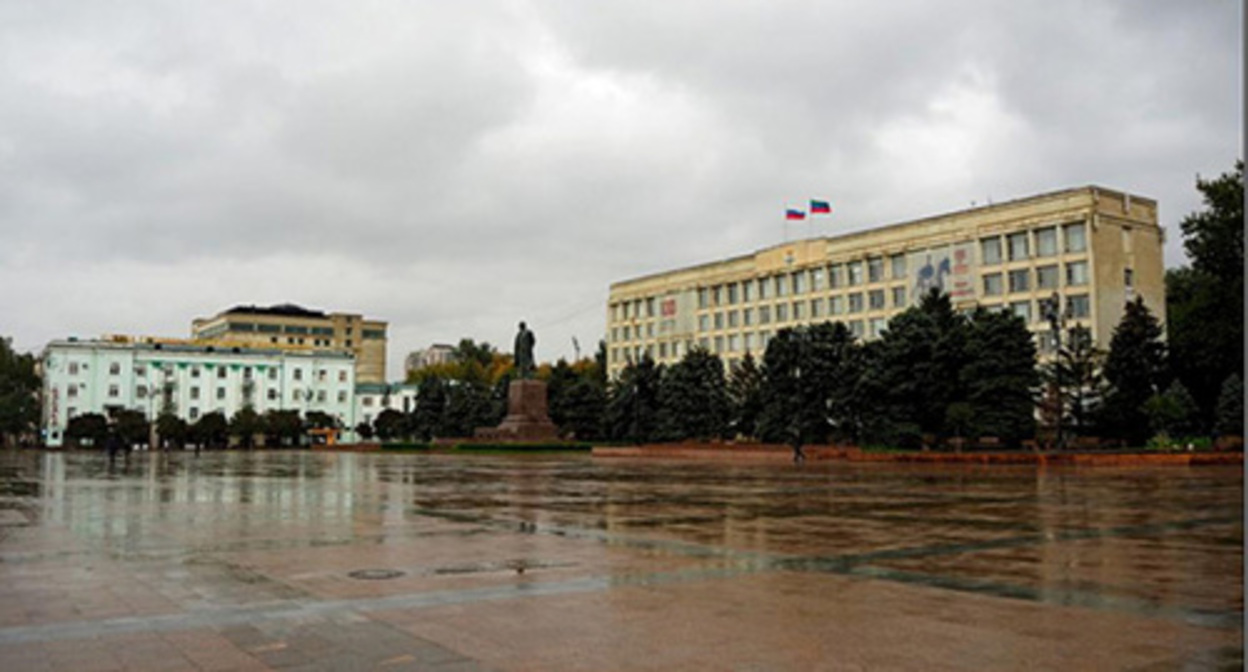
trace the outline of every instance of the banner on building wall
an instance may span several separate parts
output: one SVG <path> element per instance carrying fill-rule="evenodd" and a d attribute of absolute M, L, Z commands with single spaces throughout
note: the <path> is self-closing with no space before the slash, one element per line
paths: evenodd
<path fill-rule="evenodd" d="M 692 290 L 687 290 L 667 293 L 658 297 L 659 309 L 659 334 L 663 336 L 684 337 L 692 337 L 694 333 L 694 315 L 696 303 L 696 293 Z"/>
<path fill-rule="evenodd" d="M 975 298 L 975 273 L 973 243 L 962 243 L 954 245 L 928 249 L 910 253 L 907 262 L 911 279 L 911 300 L 917 302 L 932 289 L 936 288 L 949 295 L 953 301 L 969 300 Z"/>

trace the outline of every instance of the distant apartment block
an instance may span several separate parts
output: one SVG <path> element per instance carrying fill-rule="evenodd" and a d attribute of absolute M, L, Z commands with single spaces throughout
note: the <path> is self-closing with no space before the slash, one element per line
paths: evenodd
<path fill-rule="evenodd" d="M 409 374 L 414 371 L 430 366 L 448 363 L 454 360 L 455 347 L 448 344 L 434 344 L 427 348 L 410 353 L 405 360 L 405 372 Z"/>
<path fill-rule="evenodd" d="M 251 306 L 236 306 L 211 317 L 195 319 L 192 324 L 192 338 L 202 341 L 215 341 L 248 347 L 273 348 L 294 352 L 350 352 L 354 358 L 356 380 L 362 383 L 384 383 L 386 366 L 387 322 L 365 318 L 358 314 L 326 313 L 288 304 L 267 307 Z"/>
<path fill-rule="evenodd" d="M 607 307 L 608 369 L 614 376 L 629 362 L 647 355 L 661 363 L 677 362 L 691 346 L 706 348 L 731 364 L 750 352 L 759 357 L 773 334 L 781 328 L 827 321 L 843 321 L 858 338 L 877 338 L 886 328 L 889 319 L 912 305 L 933 286 L 949 294 L 957 310 L 970 311 L 979 306 L 1018 314 L 1034 333 L 1042 358 L 1055 350 L 1042 302 L 1057 293 L 1069 324 L 1089 327 L 1096 343 L 1105 348 L 1124 311 L 1124 304 L 1139 296 L 1160 320 L 1165 321 L 1163 239 L 1154 200 L 1094 186 L 1085 186 L 838 236 L 797 241 L 714 262 L 652 274 L 611 284 Z"/>

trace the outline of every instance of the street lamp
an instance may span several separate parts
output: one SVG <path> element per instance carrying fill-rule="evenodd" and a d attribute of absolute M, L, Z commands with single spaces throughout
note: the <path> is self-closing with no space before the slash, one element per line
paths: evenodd
<path fill-rule="evenodd" d="M 1055 290 L 1049 298 L 1040 300 L 1044 317 L 1048 320 L 1053 338 L 1053 343 L 1055 360 L 1053 368 L 1056 391 L 1056 443 L 1059 450 L 1064 448 L 1063 425 L 1063 401 L 1062 370 L 1060 358 L 1061 348 L 1061 335 L 1068 319 L 1072 316 L 1070 303 L 1068 301 L 1063 312 L 1061 302 L 1061 295 Z"/>

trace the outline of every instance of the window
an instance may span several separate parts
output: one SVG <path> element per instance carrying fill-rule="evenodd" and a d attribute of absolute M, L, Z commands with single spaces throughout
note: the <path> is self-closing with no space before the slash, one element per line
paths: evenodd
<path fill-rule="evenodd" d="M 1036 267 L 1036 285 L 1038 289 L 1056 289 L 1059 285 L 1059 278 L 1058 267 L 1055 265 Z"/>
<path fill-rule="evenodd" d="M 993 273 L 991 274 L 985 274 L 982 279 L 983 281 L 983 294 L 986 296 L 1000 296 L 1003 292 L 1003 286 L 1002 275 L 999 273 Z"/>
<path fill-rule="evenodd" d="M 1065 251 L 1068 253 L 1077 253 L 1086 251 L 1086 232 L 1085 223 L 1080 223 L 1070 224 L 1063 227 L 1065 242 Z"/>
<path fill-rule="evenodd" d="M 625 325 L 622 329 L 623 340 L 629 340 L 631 337 L 631 329 L 629 326 Z M 707 319 L 707 316 L 702 316 L 703 320 Z"/>
<path fill-rule="evenodd" d="M 813 318 L 819 318 L 823 316 L 824 301 L 821 299 L 810 300 L 810 316 Z"/>
<path fill-rule="evenodd" d="M 70 362 L 68 365 L 68 373 L 71 375 L 77 375 L 79 372 L 79 362 Z"/>
<path fill-rule="evenodd" d="M 1009 261 L 1027 260 L 1029 257 L 1028 234 L 1025 232 L 1011 234 L 1007 237 L 1008 245 Z"/>
<path fill-rule="evenodd" d="M 711 292 L 712 296 L 712 305 L 717 306 L 723 305 L 722 286 L 717 285 L 712 288 Z"/>
<path fill-rule="evenodd" d="M 738 351 L 738 336 L 734 334 L 730 334 L 727 338 L 727 348 L 729 352 L 734 352 Z"/>
<path fill-rule="evenodd" d="M 860 320 L 851 320 L 847 325 L 852 335 L 857 338 L 861 338 L 863 335 L 863 322 Z"/>
<path fill-rule="evenodd" d="M 754 312 L 754 308 L 747 308 L 742 311 L 742 322 L 744 326 L 750 326 L 753 322 Z"/>
<path fill-rule="evenodd" d="M 843 285 L 842 272 L 842 266 L 839 264 L 833 264 L 828 269 L 828 276 L 829 288 L 835 289 L 840 287 Z"/>
<path fill-rule="evenodd" d="M 326 400 L 326 390 L 318 390 L 316 396 L 316 401 L 319 403 L 324 403 Z"/>
<path fill-rule="evenodd" d="M 763 300 L 769 297 L 770 278 L 759 278 L 757 281 L 758 299 Z"/>
<path fill-rule="evenodd" d="M 1071 318 L 1087 318 L 1090 314 L 1090 308 L 1089 297 L 1086 295 L 1073 295 L 1067 297 L 1067 309 Z"/>
<path fill-rule="evenodd" d="M 273 388 L 269 388 L 267 392 L 266 396 L 269 401 L 275 401 L 278 399 L 277 390 Z M 364 399 L 366 402 L 370 400 L 369 398 Z"/>
<path fill-rule="evenodd" d="M 741 283 L 741 294 L 743 302 L 748 302 L 752 300 L 752 293 L 751 289 L 754 284 L 750 281 L 745 281 Z"/>
<path fill-rule="evenodd" d="M 223 387 L 216 387 L 216 399 L 221 400 L 225 399 L 226 393 L 226 389 Z"/>
<path fill-rule="evenodd" d="M 198 419 L 199 415 L 199 411 L 198 407 L 193 406 L 189 408 L 189 414 L 188 416 L 190 420 L 194 420 Z"/>
<path fill-rule="evenodd" d="M 795 301 L 792 305 L 792 316 L 794 320 L 800 320 L 804 319 L 804 313 L 805 303 L 801 301 Z"/>
<path fill-rule="evenodd" d="M 984 264 L 999 264 L 1002 260 L 1002 250 L 1000 237 L 995 236 L 981 239 L 981 262 Z"/>
<path fill-rule="evenodd" d="M 654 337 L 654 323 L 646 323 L 646 335 L 649 339 Z"/>
<path fill-rule="evenodd" d="M 853 293 L 848 296 L 849 304 L 849 313 L 855 313 L 862 312 L 863 308 L 863 297 L 861 293 Z"/>
<path fill-rule="evenodd" d="M 1038 352 L 1045 354 L 1050 354 L 1056 351 L 1056 340 L 1054 334 L 1049 330 L 1036 332 L 1037 348 Z"/>
<path fill-rule="evenodd" d="M 724 316 L 722 312 L 718 312 L 714 314 L 714 328 L 717 330 L 723 329 L 724 323 Z"/>
<path fill-rule="evenodd" d="M 844 297 L 840 296 L 829 297 L 829 314 L 835 316 L 844 314 L 845 310 L 845 306 Z"/>
<path fill-rule="evenodd" d="M 326 369 L 320 369 L 317 373 L 318 382 L 325 382 L 327 378 L 327 373 L 328 373 Z"/>
<path fill-rule="evenodd" d="M 110 384 L 108 390 L 108 397 L 113 398 L 119 397 L 120 393 L 119 386 L 114 384 Z"/>
<path fill-rule="evenodd" d="M 884 267 L 882 257 L 874 257 L 867 260 L 868 281 L 872 283 L 883 281 L 883 271 Z"/>
<path fill-rule="evenodd" d="M 292 392 L 292 399 L 295 401 L 300 401 L 303 397 L 303 391 L 300 389 L 294 389 Z"/>
<path fill-rule="evenodd" d="M 1127 268 L 1124 271 L 1124 286 L 1127 288 L 1133 288 L 1133 269 Z"/>
<path fill-rule="evenodd" d="M 303 378 L 303 369 L 296 368 L 293 372 L 293 380 L 297 381 L 301 381 Z M 627 335 L 625 335 L 625 339 L 627 339 Z"/>
<path fill-rule="evenodd" d="M 219 366 L 217 370 L 219 379 L 225 379 L 227 376 L 227 370 L 225 366 Z"/>
<path fill-rule="evenodd" d="M 199 378 L 201 374 L 200 367 L 191 367 L 190 374 L 192 378 Z"/>
<path fill-rule="evenodd" d="M 668 343 L 664 342 L 659 344 L 659 358 L 667 358 L 667 344 Z"/>
<path fill-rule="evenodd" d="M 339 403 L 343 403 L 347 401 L 347 395 L 346 391 L 339 391 L 337 394 L 337 400 Z"/>
<path fill-rule="evenodd" d="M 779 303 L 774 306 L 775 312 L 775 317 L 777 322 L 784 322 L 788 320 L 788 304 L 784 303 Z"/>
<path fill-rule="evenodd" d="M 727 313 L 727 324 L 729 328 L 733 328 L 738 326 L 738 311 L 732 310 Z"/>
<path fill-rule="evenodd" d="M 774 281 L 775 297 L 783 297 L 788 295 L 788 282 L 785 276 L 775 276 Z"/>
<path fill-rule="evenodd" d="M 752 350 L 753 346 L 753 334 L 748 332 L 743 335 L 743 344 L 744 348 L 747 352 Z"/>
<path fill-rule="evenodd" d="M 271 380 L 277 380 L 278 376 L 278 368 L 270 368 L 268 372 L 268 378 Z"/>
<path fill-rule="evenodd" d="M 826 272 L 823 267 L 818 267 L 811 270 L 811 290 L 817 292 L 825 289 L 825 278 Z"/>
<path fill-rule="evenodd" d="M 645 299 L 646 311 L 647 317 L 654 317 L 655 313 L 654 308 L 654 297 L 648 297 Z"/>
<path fill-rule="evenodd" d="M 717 354 L 724 352 L 724 340 L 722 336 L 716 336 L 714 339 L 714 352 Z"/>
<path fill-rule="evenodd" d="M 732 283 L 727 286 L 728 301 L 730 305 L 734 305 L 738 303 L 739 297 L 738 283 Z"/>
<path fill-rule="evenodd" d="M 189 391 L 190 399 L 194 400 L 198 400 L 200 397 L 200 388 L 197 386 L 192 386 Z"/>
<path fill-rule="evenodd" d="M 892 289 L 893 307 L 896 308 L 901 308 L 906 306 L 906 291 L 905 287 L 895 287 Z"/>
<path fill-rule="evenodd" d="M 907 273 L 906 257 L 902 254 L 895 254 L 890 257 L 891 275 L 893 279 L 901 279 L 906 277 Z"/>
<path fill-rule="evenodd" d="M 881 289 L 879 290 L 871 290 L 868 294 L 868 302 L 871 310 L 880 310 L 885 308 L 885 291 Z"/>
<path fill-rule="evenodd" d="M 1072 262 L 1066 264 L 1066 284 L 1069 286 L 1082 286 L 1088 283 L 1087 262 Z"/>
<path fill-rule="evenodd" d="M 66 389 L 66 394 L 68 398 L 76 398 L 78 395 L 78 386 L 74 384 L 69 384 Z"/>
<path fill-rule="evenodd" d="M 860 260 L 859 261 L 851 262 L 847 265 L 848 283 L 849 286 L 856 286 L 862 284 L 863 280 L 863 264 Z"/>
<path fill-rule="evenodd" d="M 703 309 L 707 308 L 709 304 L 709 290 L 704 287 L 698 289 L 698 308 Z M 625 318 L 627 318 L 627 312 L 625 309 Z"/>
<path fill-rule="evenodd" d="M 111 362 L 109 366 L 109 375 L 115 376 L 120 374 L 121 367 L 119 362 Z"/>
<path fill-rule="evenodd" d="M 1048 257 L 1057 255 L 1057 234 L 1055 226 L 1035 230 L 1036 244 L 1036 253 L 1038 257 Z"/>
<path fill-rule="evenodd" d="M 1029 269 L 1009 271 L 1009 291 L 1012 293 L 1024 292 L 1029 291 L 1030 287 Z"/>
<path fill-rule="evenodd" d="M 137 377 L 146 377 L 146 367 L 142 365 L 136 365 L 134 368 L 134 375 Z"/>
<path fill-rule="evenodd" d="M 759 306 L 759 324 L 769 324 L 771 316 L 771 311 L 770 306 Z"/>
<path fill-rule="evenodd" d="M 791 278 L 792 290 L 794 295 L 805 293 L 807 286 L 807 275 L 806 271 L 798 271 L 791 274 Z"/>
<path fill-rule="evenodd" d="M 868 323 L 868 333 L 870 337 L 880 337 L 887 328 L 887 322 L 884 318 L 878 317 L 876 318 L 872 318 Z"/>
<path fill-rule="evenodd" d="M 1031 302 L 1029 301 L 1019 301 L 1010 303 L 1010 309 L 1012 313 L 1024 319 L 1024 321 L 1030 323 L 1032 319 Z"/>
<path fill-rule="evenodd" d="M 148 388 L 144 385 L 140 385 L 135 387 L 135 397 L 138 399 L 143 399 L 147 398 Z"/>

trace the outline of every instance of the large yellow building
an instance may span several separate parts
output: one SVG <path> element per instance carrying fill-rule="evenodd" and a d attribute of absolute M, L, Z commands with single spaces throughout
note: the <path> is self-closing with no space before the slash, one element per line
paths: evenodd
<path fill-rule="evenodd" d="M 247 346 L 299 350 L 352 353 L 355 358 L 355 381 L 361 383 L 384 383 L 386 367 L 387 322 L 364 318 L 359 314 L 326 313 L 286 304 L 268 307 L 237 306 L 211 317 L 195 319 L 192 324 L 192 337 L 198 340 L 220 340 Z"/>
<path fill-rule="evenodd" d="M 733 258 L 614 283 L 610 288 L 607 319 L 608 367 L 612 375 L 647 353 L 658 363 L 673 363 L 695 344 L 718 354 L 730 365 L 750 351 L 758 358 L 773 333 L 785 327 L 831 320 L 844 322 L 856 335 L 868 339 L 879 336 L 891 317 L 907 308 L 932 286 L 949 293 L 957 309 L 969 311 L 979 306 L 1011 311 L 1023 317 L 1033 330 L 1042 356 L 1054 350 L 1042 302 L 1057 292 L 1069 326 L 1086 325 L 1099 345 L 1105 347 L 1128 302 L 1138 296 L 1164 322 L 1163 230 L 1158 226 L 1156 201 L 1091 185 L 843 235 L 790 242 Z"/>

